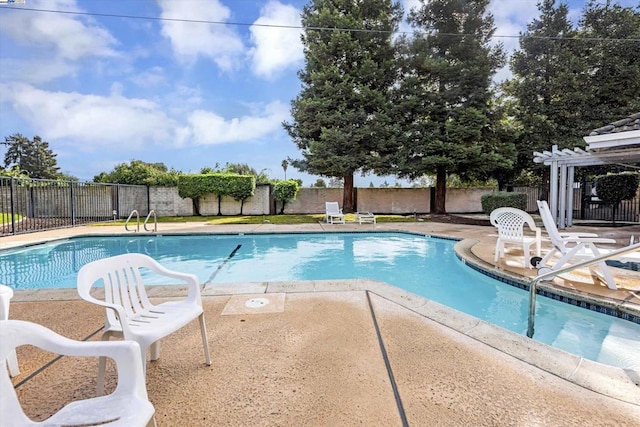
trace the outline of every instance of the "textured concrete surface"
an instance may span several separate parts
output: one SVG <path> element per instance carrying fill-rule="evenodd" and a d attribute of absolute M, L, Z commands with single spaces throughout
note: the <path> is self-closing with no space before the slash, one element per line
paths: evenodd
<path fill-rule="evenodd" d="M 164 340 L 160 360 L 148 364 L 147 386 L 159 426 L 271 425 L 402 425 L 403 413 L 409 425 L 532 425 L 575 426 L 594 425 L 631 426 L 640 425 L 640 375 L 576 358 L 393 287 L 369 281 L 320 281 L 299 283 L 253 283 L 240 286 L 204 288 L 203 299 L 213 362 L 209 368 L 205 364 L 197 321 Z M 21 374 L 13 380 L 26 413 L 35 419 L 43 419 L 70 400 L 94 396 L 96 360 L 64 357 L 60 359 L 28 346 L 18 349 Z M 180 231 L 217 232 L 276 232 L 308 230 L 390 229 L 469 238 L 462 250 L 473 261 L 514 277 L 533 277 L 535 270 L 520 268 L 522 252 L 510 251 L 506 259 L 493 266 L 494 232 L 493 228 L 427 223 L 395 225 L 299 226 L 246 226 L 212 227 L 199 224 L 160 225 L 160 232 Z M 74 292 L 18 292 L 11 305 L 10 318 L 35 321 L 73 339 L 99 339 L 103 320 L 103 310 L 78 299 Z M 624 283 L 618 291 L 611 291 L 585 273 L 554 282 L 553 287 L 614 304 L 627 304 L 637 310 L 640 275 L 614 270 Z M 0 247 L 72 234 L 122 232 L 121 227 L 84 227 L 2 239 Z M 631 233 L 640 237 L 640 227 L 595 231 L 626 244 Z M 163 286 L 152 291 L 159 302 L 176 293 Z M 255 308 L 247 307 L 246 300 L 266 298 L 270 303 Z M 108 386 L 116 384 L 113 369 Z"/>

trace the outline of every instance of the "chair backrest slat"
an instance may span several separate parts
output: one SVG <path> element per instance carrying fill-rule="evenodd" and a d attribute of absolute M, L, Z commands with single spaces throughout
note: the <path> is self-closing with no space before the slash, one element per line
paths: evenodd
<path fill-rule="evenodd" d="M 558 230 L 554 219 L 552 214 L 546 201 L 537 201 L 537 203 L 542 221 L 552 243 L 555 247 L 563 253 L 565 252 L 565 245 L 563 240 Z"/>

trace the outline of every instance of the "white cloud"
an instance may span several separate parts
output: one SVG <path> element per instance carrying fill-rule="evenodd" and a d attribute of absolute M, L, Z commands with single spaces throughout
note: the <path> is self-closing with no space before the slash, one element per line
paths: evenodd
<path fill-rule="evenodd" d="M 239 35 L 225 25 L 202 22 L 192 22 L 162 21 L 162 34 L 170 40 L 175 55 L 182 61 L 191 62 L 203 57 L 211 59 L 224 71 L 232 71 L 236 66 L 244 51 L 244 46 Z M 164 19 L 180 19 L 198 21 L 223 22 L 228 21 L 231 11 L 218 0 L 205 1 L 193 0 L 157 0 L 162 11 L 160 16 Z"/>
<path fill-rule="evenodd" d="M 87 56 L 115 56 L 116 52 L 112 48 L 117 42 L 110 33 L 89 19 L 68 14 L 47 13 L 12 11 L 0 14 L 0 28 L 15 41 L 20 44 L 39 47 L 50 50 L 58 57 L 66 60 L 75 61 Z M 75 11 L 80 11 L 75 0 L 65 0 L 47 1 L 41 0 L 30 3 L 30 7 L 56 10 Z"/>
<path fill-rule="evenodd" d="M 262 111 L 253 116 L 245 116 L 228 120 L 215 113 L 196 109 L 189 117 L 188 122 L 190 126 L 189 135 L 196 144 L 208 145 L 247 141 L 260 138 L 282 128 L 281 123 L 289 117 L 289 111 L 286 105 L 277 101 L 266 105 Z"/>
<path fill-rule="evenodd" d="M 303 48 L 300 38 L 301 29 L 265 27 L 260 25 L 277 25 L 299 27 L 301 23 L 300 11 L 290 5 L 285 5 L 277 1 L 272 0 L 262 8 L 261 15 L 250 28 L 252 40 L 256 46 L 250 50 L 249 55 L 252 61 L 252 67 L 254 74 L 267 79 L 272 79 L 277 73 L 301 63 L 304 59 Z"/>
<path fill-rule="evenodd" d="M 165 70 L 159 66 L 154 66 L 150 68 L 136 73 L 130 79 L 132 82 L 141 87 L 152 87 L 157 86 L 166 82 Z"/>
<path fill-rule="evenodd" d="M 147 100 L 126 98 L 118 94 L 118 84 L 112 85 L 113 91 L 109 96 L 87 95 L 74 92 L 53 92 L 42 90 L 26 84 L 10 83 L 0 85 L 0 93 L 3 93 L 2 101 L 11 103 L 15 112 L 31 125 L 35 133 L 44 135 L 53 140 L 61 140 L 85 151 L 92 151 L 98 148 L 121 149 L 134 149 L 142 147 L 149 142 L 162 143 L 172 142 L 173 136 L 174 121 L 167 116 L 158 105 Z"/>
<path fill-rule="evenodd" d="M 537 4 L 538 0 L 521 0 L 517 1 L 507 0 L 492 0 L 489 6 L 489 11 L 493 14 L 496 27 L 495 35 L 510 36 L 518 36 L 520 32 L 525 31 L 527 24 L 539 15 Z M 495 39 L 502 43 L 509 54 L 519 46 L 519 41 L 518 37 L 504 37 Z"/>
<path fill-rule="evenodd" d="M 77 72 L 77 66 L 59 58 L 47 59 L 49 58 L 41 58 L 25 60 L 12 58 L 1 58 L 0 75 L 0 81 L 8 82 L 9 81 L 20 81 L 33 84 L 42 84 L 58 78 L 73 75 Z"/>

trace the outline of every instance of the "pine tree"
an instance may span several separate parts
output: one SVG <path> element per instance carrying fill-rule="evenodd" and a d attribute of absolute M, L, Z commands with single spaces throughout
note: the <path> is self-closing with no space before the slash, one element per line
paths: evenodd
<path fill-rule="evenodd" d="M 491 79 L 504 62 L 504 54 L 500 45 L 491 47 L 490 40 L 495 29 L 492 16 L 486 12 L 490 0 L 434 0 L 429 2 L 423 1 L 421 6 L 411 12 L 409 20 L 416 29 L 415 35 L 400 40 L 399 51 L 404 59 L 401 83 L 395 92 L 396 120 L 402 127 L 396 163 L 399 175 L 414 179 L 427 174 L 436 174 L 436 200 L 431 212 L 445 214 L 446 180 L 449 174 L 456 174 L 464 178 L 487 176 L 498 167 L 511 164 L 512 147 L 498 139 L 493 125 L 498 121 L 492 103 Z"/>
<path fill-rule="evenodd" d="M 310 173 L 344 180 L 343 211 L 354 211 L 354 173 L 380 170 L 384 169 L 388 148 L 394 134 L 389 113 L 389 93 L 396 77 L 392 35 L 401 18 L 401 6 L 391 0 L 312 0 L 303 10 L 302 16 L 305 68 L 299 72 L 303 88 L 292 104 L 292 123 L 284 123 L 284 127 L 300 150 L 303 158 L 290 161 L 294 167 Z"/>
<path fill-rule="evenodd" d="M 20 134 L 17 133 L 6 138 L 2 144 L 8 147 L 5 154 L 4 163 L 5 168 L 18 167 L 21 172 L 28 175 L 30 178 L 43 179 L 58 179 L 61 175 L 57 163 L 56 156 L 50 148 L 48 142 L 43 141 L 39 136 L 35 136 L 32 141 Z"/>

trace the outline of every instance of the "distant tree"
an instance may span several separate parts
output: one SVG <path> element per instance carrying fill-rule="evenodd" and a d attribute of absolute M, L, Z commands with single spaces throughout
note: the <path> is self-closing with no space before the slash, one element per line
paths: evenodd
<path fill-rule="evenodd" d="M 402 131 L 398 137 L 396 164 L 398 176 L 414 179 L 427 174 L 436 174 L 436 195 L 432 213 L 445 213 L 447 174 L 455 174 L 470 178 L 489 175 L 500 166 L 510 166 L 513 160 L 507 157 L 509 142 L 503 142 L 496 135 L 497 112 L 492 102 L 492 78 L 505 61 L 502 46 L 493 44 L 491 38 L 495 30 L 493 18 L 487 11 L 489 0 L 434 0 L 423 3 L 409 14 L 409 20 L 416 30 L 415 36 L 399 38 L 398 48 L 403 60 L 402 77 L 394 92 L 395 121 L 401 125 Z"/>
<path fill-rule="evenodd" d="M 327 185 L 324 179 L 320 178 L 319 177 L 313 185 L 313 187 L 320 188 L 326 188 L 327 186 Z"/>
<path fill-rule="evenodd" d="M 8 147 L 4 158 L 4 164 L 5 168 L 19 167 L 19 170 L 31 178 L 42 179 L 58 179 L 61 175 L 57 163 L 56 156 L 50 148 L 48 142 L 43 141 L 39 136 L 35 136 L 32 141 L 18 133 L 7 137 L 2 144 Z"/>
<path fill-rule="evenodd" d="M 372 181 L 370 181 L 369 186 L 369 188 L 375 188 L 375 187 Z"/>
<path fill-rule="evenodd" d="M 329 179 L 328 187 L 333 188 L 343 188 L 344 186 L 343 180 L 340 178 L 333 177 Z"/>
<path fill-rule="evenodd" d="M 167 166 L 163 163 L 149 163 L 138 160 L 133 160 L 128 163 L 122 163 L 118 165 L 110 172 L 102 172 L 94 177 L 94 182 L 111 183 L 134 185 L 163 186 L 178 186 L 178 178 L 182 173 L 172 169 L 168 170 Z"/>
<path fill-rule="evenodd" d="M 299 170 L 332 178 L 344 179 L 343 208 L 345 212 L 354 211 L 354 173 L 381 170 L 387 166 L 389 143 L 393 138 L 393 123 L 389 115 L 390 105 L 389 93 L 397 78 L 392 37 L 403 15 L 400 4 L 391 0 L 346 1 L 327 0 L 311 0 L 303 9 L 302 16 L 305 68 L 299 72 L 303 88 L 292 104 L 292 121 L 283 123 L 284 127 L 302 153 L 302 159 L 292 160 L 291 164 Z M 322 27 L 334 29 L 330 31 L 317 30 Z"/>
<path fill-rule="evenodd" d="M 286 159 L 282 161 L 282 166 L 284 173 L 284 178 L 286 181 L 286 174 L 289 162 Z"/>
<path fill-rule="evenodd" d="M 390 185 L 385 179 L 381 185 L 380 183 L 380 188 L 389 188 L 390 186 Z"/>
<path fill-rule="evenodd" d="M 6 168 L 0 168 L 0 176 L 18 178 L 29 178 L 29 176 L 24 172 L 20 170 L 19 166 L 13 166 L 13 167 L 5 169 Z"/>
<path fill-rule="evenodd" d="M 264 172 L 268 169 L 264 169 L 259 172 L 245 163 L 228 163 L 228 161 L 222 169 L 217 163 L 213 168 L 207 167 L 202 169 L 200 173 L 204 174 L 217 173 L 228 173 L 240 175 L 251 175 L 255 177 L 256 184 L 266 184 L 270 182 L 268 175 Z"/>

